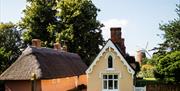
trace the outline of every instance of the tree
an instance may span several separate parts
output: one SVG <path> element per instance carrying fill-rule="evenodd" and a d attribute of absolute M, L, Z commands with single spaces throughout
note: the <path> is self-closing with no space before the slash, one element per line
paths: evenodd
<path fill-rule="evenodd" d="M 103 45 L 104 41 L 104 40 L 101 33 L 103 31 L 100 29 L 102 26 L 102 24 L 96 19 L 97 15 L 97 11 L 98 13 L 100 10 L 96 8 L 96 7 L 92 2 L 91 0 L 62 0 L 62 1 L 58 3 L 58 7 L 59 11 L 58 15 L 61 20 L 62 24 L 62 30 L 60 34 L 59 32 L 60 38 L 61 40 L 65 40 L 67 41 L 66 43 L 68 47 L 68 51 L 78 53 L 88 66 L 90 64 L 100 50 L 100 48 L 99 47 Z"/>
<path fill-rule="evenodd" d="M 154 78 L 154 66 L 153 66 L 149 64 L 144 64 L 143 66 L 142 64 L 141 70 L 138 74 L 137 76 L 139 77 L 150 78 Z"/>
<path fill-rule="evenodd" d="M 16 26 L 14 24 L 10 23 L 0 23 L 0 42 L 1 40 L 0 45 L 0 73 L 2 72 L 14 62 L 21 53 L 20 49 L 22 46 L 22 42 L 20 38 L 21 36 L 21 32 L 17 30 Z"/>
<path fill-rule="evenodd" d="M 158 53 L 163 54 L 164 54 L 169 51 L 171 51 L 180 50 L 180 36 L 179 38 L 180 34 L 180 3 L 178 6 L 177 4 L 176 12 L 178 16 L 177 18 L 171 21 L 168 22 L 170 23 L 164 24 L 160 24 L 160 29 L 164 32 L 163 36 L 165 40 L 162 44 L 161 43 L 159 48 L 156 49 L 158 49 Z"/>
<path fill-rule="evenodd" d="M 175 19 L 171 21 L 170 21 L 166 24 L 160 24 L 160 29 L 165 32 L 164 33 L 163 36 L 165 40 L 162 44 L 161 43 L 159 48 L 157 48 L 158 52 L 153 55 L 154 61 L 155 62 L 151 62 L 156 64 L 156 67 L 155 74 L 154 74 L 156 78 L 164 80 L 166 82 L 174 82 L 179 83 L 180 81 L 179 77 L 180 75 L 180 3 L 178 6 L 177 4 L 176 12 L 178 16 L 179 17 Z"/>
<path fill-rule="evenodd" d="M 25 10 L 23 12 L 25 15 L 23 19 L 22 17 L 22 20 L 19 25 L 24 31 L 23 35 L 23 39 L 26 44 L 31 44 L 31 40 L 36 38 L 41 40 L 43 42 L 44 46 L 49 47 L 53 45 L 53 43 L 56 39 L 56 32 L 58 31 L 57 24 L 57 19 L 55 15 L 56 15 L 57 11 L 55 8 L 56 4 L 56 0 L 27 0 L 28 3 L 30 3 L 30 5 L 27 5 Z"/>
<path fill-rule="evenodd" d="M 165 56 L 159 60 L 159 62 L 156 68 L 157 68 L 157 69 L 156 77 L 161 79 L 167 82 L 173 82 L 180 83 L 180 77 L 179 79 L 180 75 L 180 51 L 174 51 L 176 52 L 171 52 L 167 54 L 165 55 L 167 56 Z"/>

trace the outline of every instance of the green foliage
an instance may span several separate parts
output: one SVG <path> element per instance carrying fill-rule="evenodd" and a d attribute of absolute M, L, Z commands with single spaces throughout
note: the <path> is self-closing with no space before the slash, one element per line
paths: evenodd
<path fill-rule="evenodd" d="M 62 32 L 59 33 L 59 35 L 60 39 L 65 40 L 67 41 L 68 51 L 78 53 L 88 66 L 95 57 L 99 51 L 100 51 L 99 46 L 102 46 L 104 42 L 104 40 L 101 33 L 103 31 L 100 29 L 102 26 L 102 24 L 96 19 L 97 15 L 97 12 L 100 10 L 96 8 L 96 7 L 92 2 L 91 0 L 62 0 L 62 1 L 58 3 L 58 5 L 59 13 L 57 14 L 61 20 L 62 24 Z"/>
<path fill-rule="evenodd" d="M 148 63 L 150 59 L 146 58 L 148 57 L 144 57 L 143 56 L 141 65 L 144 65 Z"/>
<path fill-rule="evenodd" d="M 10 63 L 9 65 L 9 58 L 11 55 L 11 51 L 8 52 L 8 54 L 2 46 L 0 49 L 0 60 L 1 58 L 0 65 L 0 73 L 2 73 L 8 66 L 9 68 Z"/>
<path fill-rule="evenodd" d="M 21 53 L 20 49 L 22 46 L 22 42 L 20 38 L 21 33 L 19 32 L 21 31 L 18 31 L 15 25 L 11 23 L 0 23 L 0 42 L 1 40 L 0 45 L 0 74 L 3 71 L 13 63 L 20 54 Z"/>
<path fill-rule="evenodd" d="M 161 45 L 160 43 L 160 47 L 158 49 L 158 53 L 160 54 L 164 54 L 169 51 L 171 51 L 180 50 L 180 36 L 179 38 L 180 34 L 180 4 L 178 5 L 177 6 L 176 12 L 178 15 L 179 16 L 175 19 L 171 21 L 170 21 L 166 24 L 160 24 L 160 29 L 164 32 L 163 36 L 165 40 Z"/>
<path fill-rule="evenodd" d="M 141 70 L 137 75 L 137 77 L 150 78 L 154 78 L 154 66 L 148 64 L 144 64 L 143 66 L 142 64 Z"/>
<path fill-rule="evenodd" d="M 180 36 L 180 5 L 177 5 L 176 12 L 178 16 L 177 18 L 172 20 L 165 24 L 160 24 L 160 29 L 164 32 L 163 36 L 165 40 L 160 46 L 161 47 L 157 48 L 158 50 L 153 56 L 152 61 L 149 63 L 156 66 L 156 70 L 154 72 L 155 77 L 167 83 L 178 83 L 180 82 L 180 78 L 178 78 L 180 75 Z"/>
<path fill-rule="evenodd" d="M 22 12 L 26 15 L 22 18 L 22 20 L 19 25 L 24 31 L 23 35 L 23 39 L 26 44 L 31 44 L 31 40 L 34 39 L 38 38 L 39 39 L 42 41 L 44 46 L 52 46 L 54 41 L 56 40 L 56 32 L 58 32 L 59 31 L 57 25 L 57 19 L 55 15 L 56 15 L 57 11 L 55 8 L 56 4 L 56 0 L 27 0 L 30 4 L 29 6 L 27 5 L 25 10 Z"/>
<path fill-rule="evenodd" d="M 174 82 L 179 83 L 180 81 L 180 77 L 179 79 L 180 75 L 180 51 L 174 51 L 176 52 L 171 52 L 167 54 L 162 58 L 160 59 L 158 64 L 156 68 L 156 77 L 161 79 L 167 82 Z"/>
<path fill-rule="evenodd" d="M 138 87 L 143 87 L 149 84 L 153 85 L 158 84 L 163 84 L 159 81 L 155 80 L 148 80 L 140 79 L 142 80 L 138 80 L 135 82 L 135 86 Z"/>

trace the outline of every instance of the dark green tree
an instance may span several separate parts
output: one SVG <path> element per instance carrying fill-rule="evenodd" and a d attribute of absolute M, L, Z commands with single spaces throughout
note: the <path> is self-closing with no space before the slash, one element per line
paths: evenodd
<path fill-rule="evenodd" d="M 58 5 L 59 13 L 57 14 L 61 20 L 62 24 L 62 32 L 60 33 L 59 34 L 61 40 L 66 40 L 66 43 L 68 47 L 68 51 L 78 53 L 88 66 L 90 64 L 100 50 L 100 48 L 99 47 L 103 45 L 104 41 L 104 40 L 101 33 L 103 31 L 100 29 L 102 26 L 102 24 L 95 18 L 97 18 L 97 14 L 100 10 L 93 4 L 91 0 L 62 0 L 62 1 L 58 3 Z"/>
<path fill-rule="evenodd" d="M 25 14 L 21 21 L 19 25 L 21 25 L 20 26 L 24 32 L 23 35 L 23 39 L 26 44 L 31 44 L 31 40 L 36 38 L 41 40 L 43 42 L 43 46 L 50 47 L 54 44 L 53 43 L 56 39 L 56 32 L 58 31 L 57 24 L 57 19 L 55 15 L 56 15 L 57 11 L 55 8 L 56 6 L 56 1 L 58 0 L 28 0 L 26 1 L 30 4 L 26 6 L 26 9 L 22 12 Z"/>
<path fill-rule="evenodd" d="M 158 49 L 157 54 L 156 52 L 153 56 L 153 59 L 151 63 L 156 65 L 156 69 L 154 73 L 155 77 L 164 81 L 168 83 L 171 82 L 179 83 L 180 81 L 179 77 L 180 75 L 180 5 L 177 5 L 176 12 L 178 16 L 176 19 L 172 20 L 165 24 L 160 24 L 160 29 L 164 32 L 163 36 L 165 41 L 162 44 L 161 43 L 159 48 L 156 49 Z"/>
<path fill-rule="evenodd" d="M 176 19 L 172 20 L 165 24 L 160 24 L 160 30 L 162 30 L 164 32 L 163 37 L 165 41 L 161 44 L 160 43 L 160 47 L 156 49 L 158 49 L 158 52 L 156 53 L 165 54 L 167 52 L 171 51 L 180 50 L 180 3 L 178 6 L 177 4 L 176 12 L 178 16 Z"/>
<path fill-rule="evenodd" d="M 17 30 L 16 26 L 14 24 L 10 23 L 0 23 L 0 42 L 1 40 L 0 45 L 0 73 L 2 72 L 14 62 L 21 53 L 20 49 L 22 46 L 22 42 L 20 38 L 21 36 L 21 32 Z"/>
<path fill-rule="evenodd" d="M 167 54 L 165 55 L 167 56 L 165 56 L 159 60 L 159 62 L 156 68 L 157 68 L 156 75 L 155 75 L 156 77 L 161 79 L 167 82 L 171 82 L 180 83 L 180 77 L 179 79 L 180 75 L 180 51 L 174 51 L 176 52 L 171 52 Z"/>

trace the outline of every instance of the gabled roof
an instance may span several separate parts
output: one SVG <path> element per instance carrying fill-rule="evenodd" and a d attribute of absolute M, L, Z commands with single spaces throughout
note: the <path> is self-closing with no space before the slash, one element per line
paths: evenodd
<path fill-rule="evenodd" d="M 117 56 L 119 56 L 123 64 L 126 66 L 128 71 L 132 76 L 133 77 L 135 73 L 134 69 L 133 69 L 125 59 L 122 54 L 120 48 L 117 47 L 119 46 L 117 46 L 109 39 L 105 45 L 97 56 L 93 62 L 86 71 L 87 74 L 92 72 L 94 66 L 96 65 L 97 61 L 99 61 L 99 59 L 106 50 L 108 48 L 113 48 L 114 50 L 117 54 Z"/>
<path fill-rule="evenodd" d="M 36 78 L 39 79 L 43 79 L 60 78 L 64 77 L 77 76 L 83 74 L 85 74 L 87 67 L 83 62 L 80 57 L 80 56 L 74 53 L 64 52 L 60 52 L 53 49 L 45 48 L 41 48 L 29 47 L 25 49 L 20 57 L 3 73 L 1 74 L 0 79 L 1 80 L 30 80 L 32 77 L 32 73 L 36 74 Z"/>

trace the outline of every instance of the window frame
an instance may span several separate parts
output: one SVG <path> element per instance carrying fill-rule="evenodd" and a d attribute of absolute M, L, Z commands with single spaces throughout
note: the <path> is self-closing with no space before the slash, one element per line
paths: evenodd
<path fill-rule="evenodd" d="M 119 91 L 119 75 L 117 74 L 103 74 L 102 77 L 102 91 Z M 112 90 L 109 86 L 109 81 L 112 81 Z M 109 80 L 109 76 L 112 76 L 111 80 L 110 78 Z M 117 86 L 115 86 L 115 82 L 117 82 Z M 106 86 L 104 86 L 105 83 L 104 82 L 106 81 Z M 116 76 L 118 78 L 113 78 Z M 106 79 L 103 77 L 106 76 Z M 104 88 L 105 87 L 107 88 Z M 116 87 L 118 88 L 115 88 Z"/>

